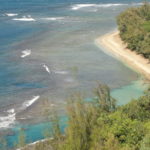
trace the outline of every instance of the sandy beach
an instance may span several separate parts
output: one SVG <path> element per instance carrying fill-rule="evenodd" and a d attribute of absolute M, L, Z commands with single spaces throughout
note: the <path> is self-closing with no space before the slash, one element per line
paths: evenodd
<path fill-rule="evenodd" d="M 144 58 L 143 56 L 139 55 L 132 51 L 126 48 L 126 46 L 121 39 L 119 35 L 119 31 L 115 31 L 115 32 L 110 33 L 100 37 L 95 40 L 97 41 L 95 41 L 97 45 L 102 47 L 105 48 L 107 54 L 108 52 L 110 53 L 118 59 L 124 63 L 125 63 L 130 67 L 136 70 L 143 75 L 148 79 L 150 80 L 150 64 L 149 60 Z"/>

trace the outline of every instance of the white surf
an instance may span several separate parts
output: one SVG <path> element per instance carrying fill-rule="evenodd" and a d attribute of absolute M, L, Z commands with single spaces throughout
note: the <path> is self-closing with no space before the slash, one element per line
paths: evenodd
<path fill-rule="evenodd" d="M 95 7 L 93 8 L 103 7 L 104 8 L 116 6 L 127 5 L 129 4 L 117 3 L 109 3 L 107 4 L 77 4 L 72 6 L 71 9 L 74 10 L 78 10 L 84 8 Z"/>
<path fill-rule="evenodd" d="M 40 97 L 39 95 L 37 96 L 32 96 L 34 97 L 30 100 L 25 101 L 23 104 L 21 109 L 26 109 L 27 108 L 37 101 Z"/>
<path fill-rule="evenodd" d="M 48 73 L 50 74 L 51 72 L 48 66 L 44 64 L 43 65 L 43 66 Z"/>
<path fill-rule="evenodd" d="M 31 50 L 27 49 L 23 51 L 22 52 L 21 58 L 22 57 L 23 58 L 30 55 L 31 54 Z"/>
<path fill-rule="evenodd" d="M 64 17 L 49 17 L 45 18 L 41 18 L 42 20 L 55 21 L 64 19 Z"/>
<path fill-rule="evenodd" d="M 0 128 L 8 128 L 12 126 L 15 122 L 16 118 L 16 114 L 14 109 L 10 109 L 10 110 L 5 111 L 9 113 L 8 114 L 7 116 L 0 116 Z"/>
<path fill-rule="evenodd" d="M 29 21 L 27 22 L 32 21 L 37 21 L 29 15 L 28 16 L 24 16 L 21 18 L 14 18 L 11 20 L 18 21 Z"/>
<path fill-rule="evenodd" d="M 10 17 L 17 16 L 19 14 L 13 13 L 5 13 L 6 16 Z"/>

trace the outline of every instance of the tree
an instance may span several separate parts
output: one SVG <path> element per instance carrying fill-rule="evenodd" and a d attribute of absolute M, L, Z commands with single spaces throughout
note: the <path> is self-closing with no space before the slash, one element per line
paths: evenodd
<path fill-rule="evenodd" d="M 19 148 L 24 147 L 26 144 L 26 137 L 23 129 L 20 129 L 18 137 L 18 141 L 17 146 Z"/>
<path fill-rule="evenodd" d="M 100 109 L 104 110 L 102 111 L 110 112 L 115 110 L 116 106 L 116 100 L 110 96 L 110 90 L 108 86 L 107 85 L 99 84 L 97 88 L 95 90 L 95 94 L 97 97 L 99 104 Z"/>
<path fill-rule="evenodd" d="M 149 150 L 150 148 L 150 134 L 147 134 L 143 139 L 141 143 L 141 145 L 140 150 Z"/>
<path fill-rule="evenodd" d="M 137 52 L 137 53 L 142 55 L 146 58 L 150 59 L 150 4 L 147 2 L 145 2 L 142 6 L 135 8 L 130 8 L 121 13 L 117 18 L 118 28 L 120 32 L 120 36 L 123 41 L 127 44 L 127 48 Z"/>

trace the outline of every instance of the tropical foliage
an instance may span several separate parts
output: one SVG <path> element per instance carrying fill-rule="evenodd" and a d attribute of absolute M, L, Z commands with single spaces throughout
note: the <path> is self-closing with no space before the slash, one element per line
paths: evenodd
<path fill-rule="evenodd" d="M 58 121 L 55 121 L 54 128 L 56 132 L 56 136 L 52 139 L 47 140 L 44 142 L 39 143 L 29 148 L 26 148 L 26 150 L 87 150 L 150 150 L 150 90 L 146 91 L 144 96 L 141 97 L 137 100 L 133 100 L 129 103 L 123 106 L 117 107 L 114 99 L 110 95 L 109 88 L 105 85 L 99 85 L 97 89 L 95 89 L 95 98 L 89 102 L 85 101 L 85 98 L 79 95 L 72 96 L 68 102 L 67 109 L 69 119 L 68 122 L 68 126 L 65 132 L 65 135 L 60 134 L 59 129 L 59 125 Z"/>
<path fill-rule="evenodd" d="M 147 58 L 150 59 L 150 4 L 148 3 L 144 3 L 144 5 L 140 7 L 134 8 L 130 8 L 125 11 L 118 16 L 117 21 L 119 27 L 120 35 L 122 39 L 127 45 L 128 48 L 132 50 L 137 52 L 137 53 L 142 55 Z"/>

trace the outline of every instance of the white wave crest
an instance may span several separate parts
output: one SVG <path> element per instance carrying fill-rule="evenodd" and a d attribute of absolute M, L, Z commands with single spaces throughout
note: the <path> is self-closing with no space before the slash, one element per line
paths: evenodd
<path fill-rule="evenodd" d="M 16 114 L 14 109 L 11 109 L 7 111 L 8 113 L 8 115 L 6 116 L 0 116 L 0 128 L 7 128 L 11 127 L 11 124 L 12 126 L 15 122 L 16 118 Z"/>
<path fill-rule="evenodd" d="M 14 113 L 16 111 L 13 109 L 11 109 L 6 111 L 9 113 Z"/>
<path fill-rule="evenodd" d="M 64 17 L 49 17 L 47 18 L 40 18 L 43 20 L 53 21 L 60 20 L 64 19 Z"/>
<path fill-rule="evenodd" d="M 103 7 L 106 8 L 104 7 L 108 8 L 106 7 L 118 6 L 129 5 L 127 4 L 123 4 L 119 3 L 121 4 L 101 4 L 96 7 Z"/>
<path fill-rule="evenodd" d="M 104 8 L 116 6 L 129 5 L 127 4 L 120 3 L 112 4 L 114 3 L 110 3 L 106 4 L 77 4 L 72 6 L 71 9 L 74 10 L 78 10 L 82 8 L 91 7 L 96 7 L 94 8 L 103 7 Z"/>
<path fill-rule="evenodd" d="M 21 18 L 14 18 L 11 20 L 20 21 L 37 21 L 29 15 L 28 16 L 24 16 Z"/>
<path fill-rule="evenodd" d="M 19 15 L 16 13 L 5 13 L 5 15 L 11 17 Z"/>
<path fill-rule="evenodd" d="M 2 116 L 1 114 L 0 119 L 0 128 L 10 128 L 14 123 L 15 125 L 16 116 L 15 109 L 10 109 L 6 111 L 5 110 L 5 114 L 7 111 L 8 115 L 4 116 L 5 115 Z M 40 97 L 41 96 L 34 96 L 33 99 L 29 100 L 28 100 L 21 105 L 23 106 L 19 109 L 20 111 L 24 110 L 30 106 L 37 101 Z"/>
<path fill-rule="evenodd" d="M 23 51 L 22 52 L 21 58 L 22 57 L 23 58 L 31 54 L 31 50 L 27 49 Z"/>
<path fill-rule="evenodd" d="M 77 10 L 81 8 L 88 7 L 92 7 L 96 5 L 97 4 L 77 4 L 73 6 L 72 5 L 72 10 Z"/>
<path fill-rule="evenodd" d="M 48 73 L 50 74 L 51 72 L 49 68 L 46 64 L 43 64 L 43 66 Z"/>
<path fill-rule="evenodd" d="M 66 71 L 54 71 L 55 74 L 61 74 L 64 75 L 69 73 Z"/>
<path fill-rule="evenodd" d="M 23 109 L 23 110 L 30 106 L 37 101 L 40 97 L 39 95 L 37 96 L 33 96 L 33 99 L 29 100 L 28 100 L 25 102 L 23 104 L 21 109 Z"/>

